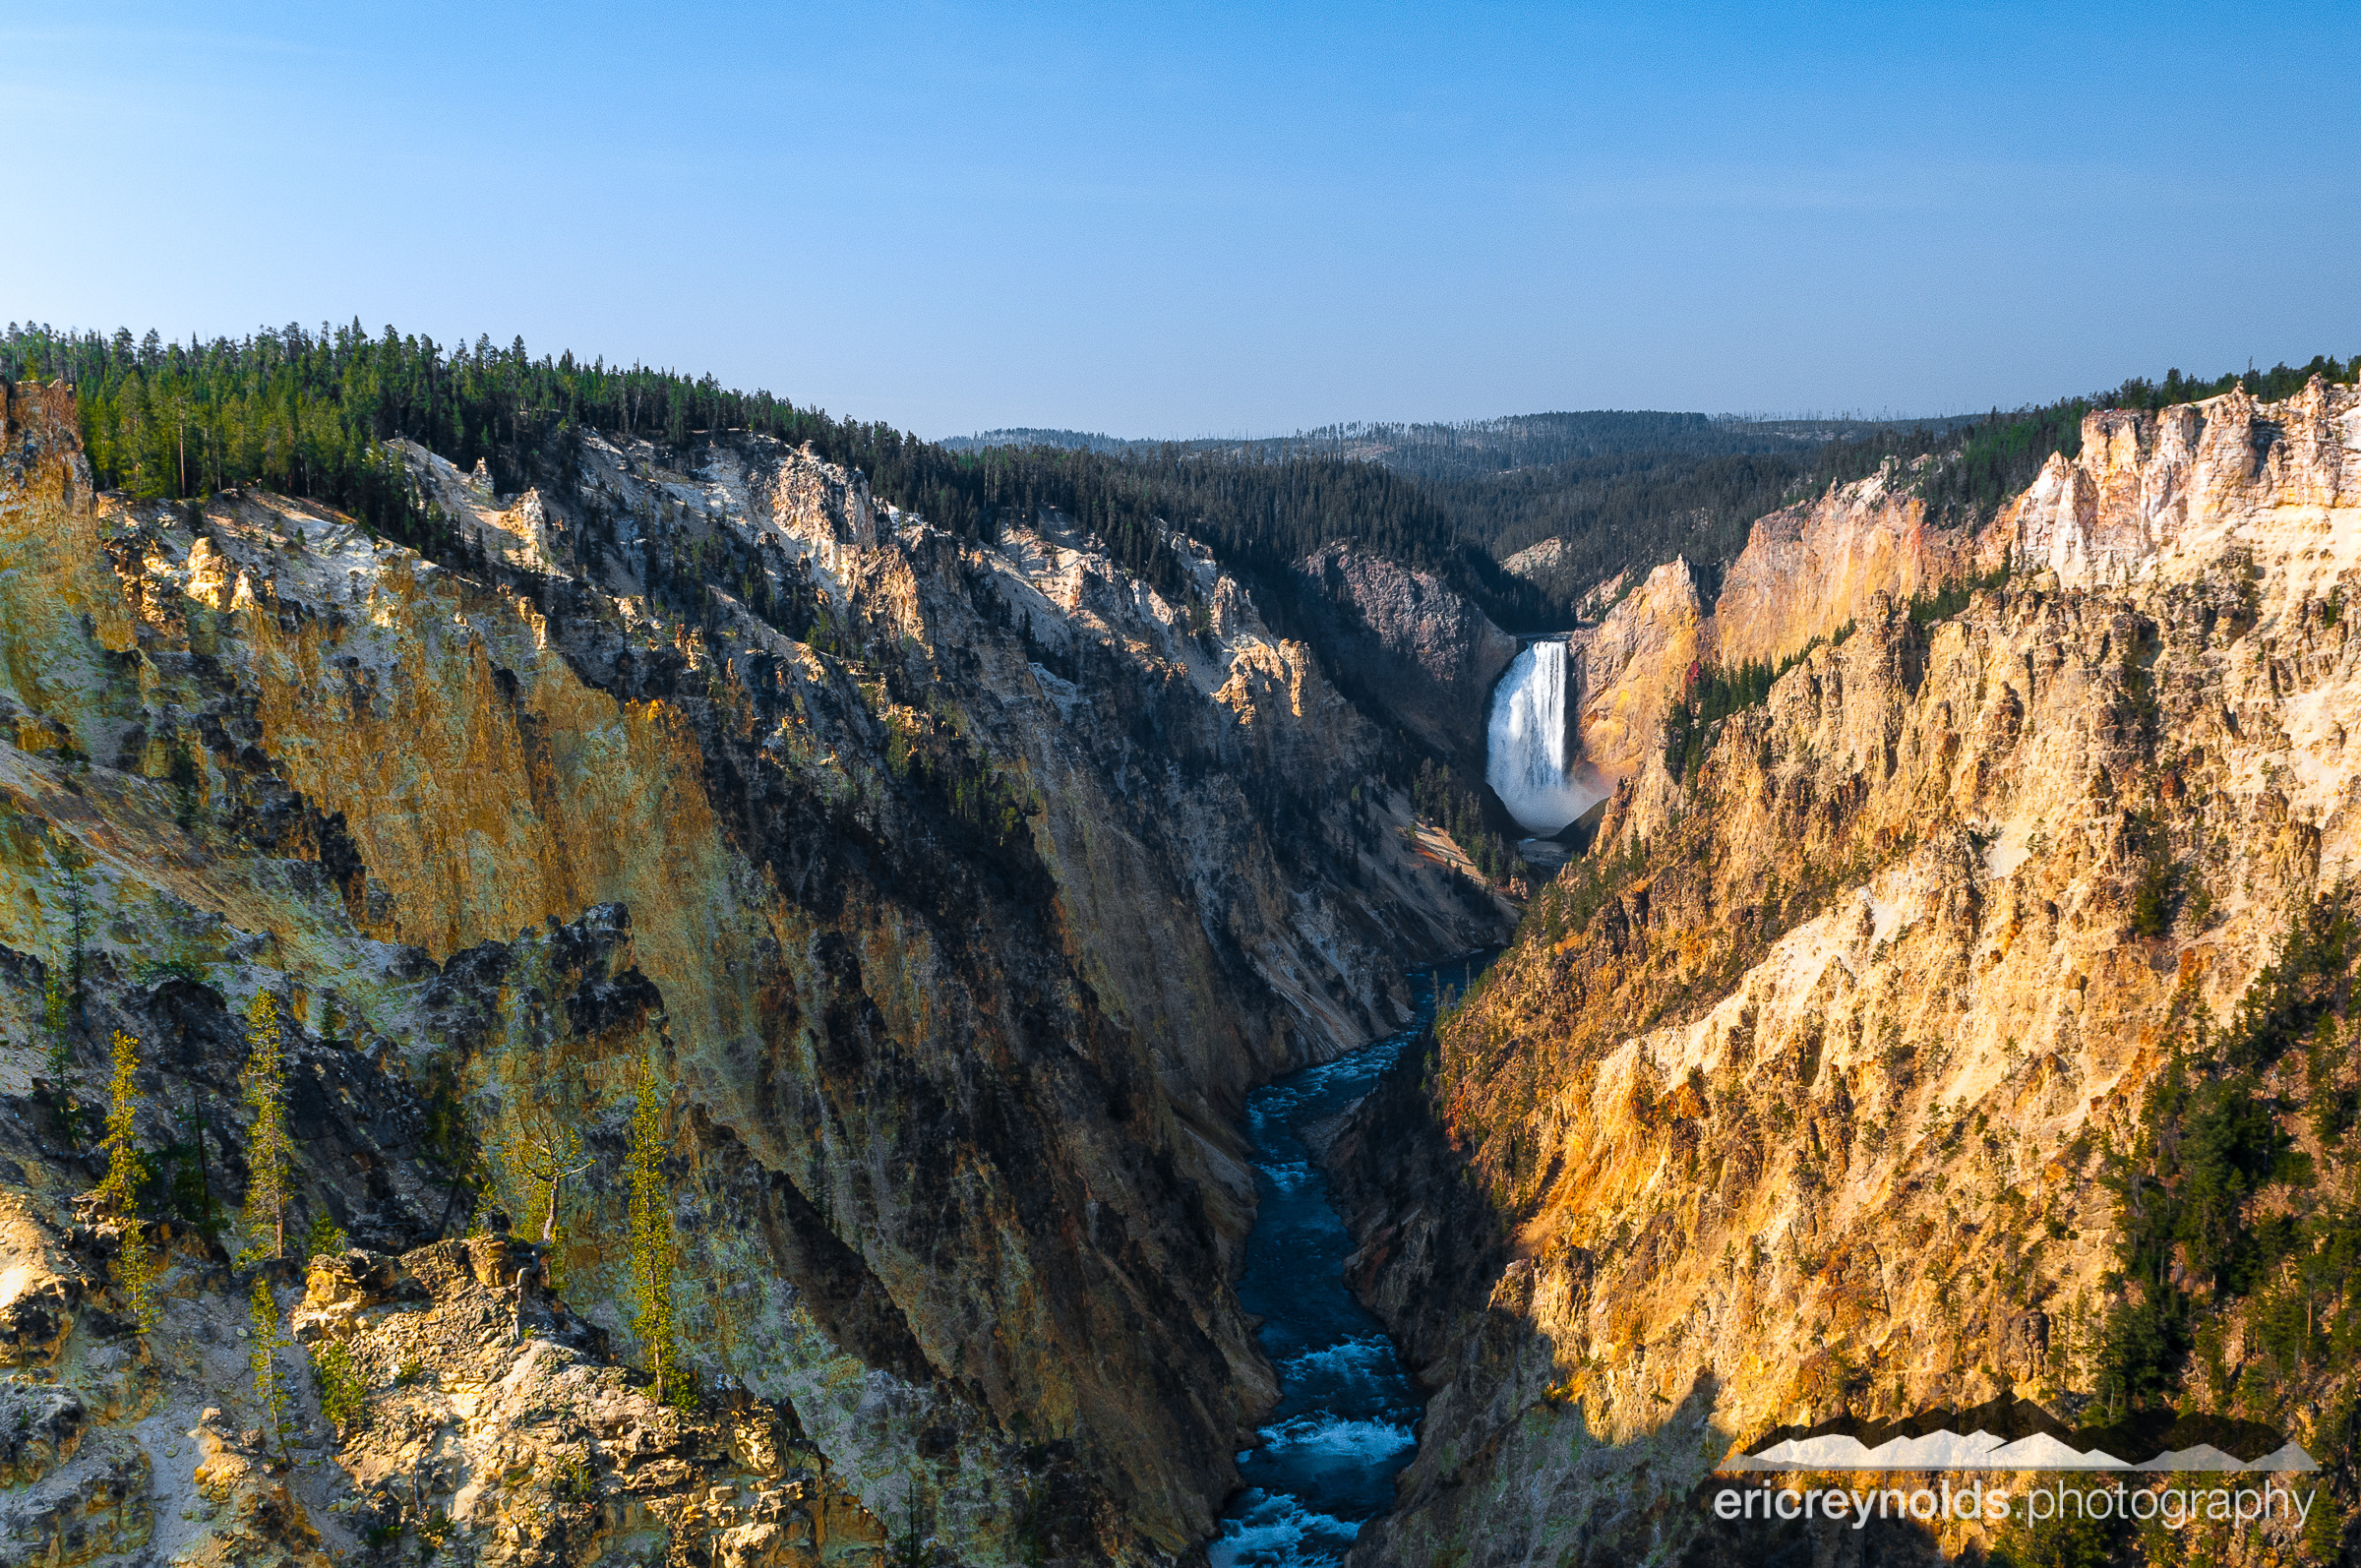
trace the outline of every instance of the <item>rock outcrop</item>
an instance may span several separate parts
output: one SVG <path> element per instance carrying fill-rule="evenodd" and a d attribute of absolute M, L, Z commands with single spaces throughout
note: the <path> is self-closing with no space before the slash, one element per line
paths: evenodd
<path fill-rule="evenodd" d="M 600 1335 L 547 1292 L 533 1248 L 489 1236 L 431 1244 L 396 1259 L 359 1251 L 314 1259 L 292 1328 L 316 1358 L 333 1348 L 362 1403 L 340 1431 L 335 1458 L 353 1492 L 340 1506 L 349 1523 L 383 1542 L 408 1538 L 485 1564 L 636 1562 L 668 1555 L 675 1542 L 694 1542 L 717 1568 L 881 1568 L 889 1541 L 882 1522 L 829 1476 L 826 1458 L 800 1430 L 791 1407 L 727 1390 L 688 1411 L 660 1402 L 601 1355 Z"/>
<path fill-rule="evenodd" d="M 1623 575 L 1584 599 L 1584 607 L 1602 606 L 1598 621 L 1570 633 L 1578 673 L 1581 760 L 1604 787 L 1640 776 L 1659 748 L 1665 719 L 1693 668 L 1758 663 L 1775 667 L 1813 643 L 1837 637 L 1889 600 L 1906 601 L 2005 566 L 2011 517 L 1979 533 L 1932 525 L 1901 467 L 1886 470 L 1759 518 L 1709 609 L 1685 560 L 1658 566 L 1625 591 Z"/>
<path fill-rule="evenodd" d="M 1311 590 L 1307 601 L 1322 611 L 1321 640 L 1357 688 L 1443 754 L 1477 764 L 1483 754 L 1487 698 L 1493 684 L 1518 652 L 1518 640 L 1497 627 L 1474 603 L 1433 575 L 1346 544 L 1332 544 L 1302 561 L 1297 569 Z"/>
<path fill-rule="evenodd" d="M 1832 489 L 1814 501 L 1782 510 L 1755 521 L 1746 546 L 1726 573 L 1711 616 L 1710 651 L 1714 660 L 1728 667 L 1753 662 L 1774 665 L 1814 641 L 1832 639 L 1847 627 L 1878 612 L 1880 597 L 1904 602 L 1997 566 L 2006 523 L 1979 533 L 1930 524 L 1924 502 L 1908 489 L 1909 471 L 1892 463 L 1877 475 Z"/>
<path fill-rule="evenodd" d="M 2169 1374 L 2187 1404 L 2279 1424 L 2331 1466 L 2331 1519 L 2351 1500 L 2351 1361 L 2283 1325 L 2312 1323 L 2299 1287 L 2197 1266 L 2202 1231 L 2126 1284 L 2127 1189 L 2150 1203 L 2188 1178 L 2155 1139 L 2179 1137 L 2190 1083 L 2213 1082 L 2270 1120 L 2251 1147 L 2284 1150 L 2238 1177 L 2229 1228 L 2350 1215 L 2355 1164 L 2336 1110 L 2353 1092 L 2349 866 L 2361 828 L 2361 654 L 2344 599 L 2361 580 L 2361 393 L 2317 384 L 2288 404 L 2258 406 L 2239 393 L 2157 415 L 2092 413 L 2078 460 L 2058 459 L 2001 520 L 2017 573 L 1950 620 L 1922 626 L 1881 594 L 1843 642 L 1811 651 L 1759 705 L 1731 716 L 1685 782 L 1647 760 L 1616 795 L 1595 850 L 1537 900 L 1517 942 L 1440 1031 L 1437 1054 L 1373 1100 L 1335 1147 L 1364 1247 L 1357 1267 L 1436 1392 L 1397 1513 L 1362 1535 L 1356 1563 L 1604 1563 L 1713 1556 L 1690 1488 L 1739 1442 L 1780 1424 L 1975 1404 L 2013 1390 L 2071 1413 Z M 2197 1316 L 2203 1347 L 2155 1373 L 2132 1328 L 2165 1301 Z M 1401 1173 L 1399 1149 L 1417 1138 L 1461 1166 L 1481 1201 Z M 1893 1548 L 1953 1553 L 1990 1540 L 1983 1528 L 1948 1527 Z M 2209 1546 L 2257 1563 L 2292 1544 L 2278 1527 Z M 2352 1290 L 2334 1267 L 2305 1262 L 2284 1277 L 2320 1294 Z"/>
<path fill-rule="evenodd" d="M 1555 573 L 1567 553 L 1565 541 L 1552 537 L 1517 551 L 1501 560 L 1502 568 L 1512 573 L 1530 580 L 1544 580 Z"/>
<path fill-rule="evenodd" d="M 2055 455 L 2002 520 L 2002 536 L 2021 569 L 2049 569 L 2068 587 L 2132 584 L 2144 576 L 2185 579 L 2227 552 L 2246 547 L 2283 559 L 2299 592 L 2342 570 L 2341 548 L 2334 536 L 2337 513 L 2353 505 L 2352 452 L 2361 442 L 2361 419 L 2348 391 L 2316 381 L 2297 396 L 2281 404 L 2259 404 L 2241 389 L 2215 398 L 2150 413 L 2100 411 L 2085 419 L 2082 452 L 2071 461 Z M 2305 538 L 2306 525 L 2322 537 Z"/>

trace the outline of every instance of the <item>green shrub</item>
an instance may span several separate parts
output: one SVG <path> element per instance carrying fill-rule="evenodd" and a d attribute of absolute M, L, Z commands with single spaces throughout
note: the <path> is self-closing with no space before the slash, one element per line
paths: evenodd
<path fill-rule="evenodd" d="M 2172 898 L 2177 870 L 2160 841 L 2150 849 L 2134 891 L 2132 921 L 2133 934 L 2143 938 L 2155 939 L 2168 935 L 2172 925 Z"/>
<path fill-rule="evenodd" d="M 367 1383 L 349 1350 L 341 1344 L 330 1342 L 312 1351 L 312 1373 L 323 1413 L 342 1435 L 363 1423 L 367 1414 Z"/>
<path fill-rule="evenodd" d="M 321 1255 L 342 1253 L 349 1245 L 349 1236 L 328 1214 L 322 1213 L 315 1217 L 307 1233 L 304 1243 L 304 1256 L 306 1261 Z"/>

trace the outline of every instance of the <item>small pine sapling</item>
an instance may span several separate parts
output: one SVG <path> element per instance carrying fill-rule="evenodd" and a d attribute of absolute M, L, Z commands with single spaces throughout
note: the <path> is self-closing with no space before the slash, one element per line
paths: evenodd
<path fill-rule="evenodd" d="M 307 1264 L 316 1257 L 342 1254 L 349 1246 L 349 1236 L 325 1211 L 314 1218 L 306 1236 L 304 1243 L 304 1258 Z"/>
<path fill-rule="evenodd" d="M 193 751 L 184 737 L 175 737 L 168 747 L 168 779 L 175 801 L 174 816 L 178 825 L 186 831 L 194 831 L 199 823 L 203 775 Z"/>
<path fill-rule="evenodd" d="M 460 1091 L 458 1072 L 454 1056 L 446 1052 L 430 1063 L 426 1111 L 425 1152 L 450 1175 L 444 1211 L 435 1231 L 438 1236 L 448 1234 L 452 1220 L 464 1200 L 471 1216 L 470 1235 L 480 1227 L 483 1217 L 475 1212 L 480 1196 L 490 1183 L 485 1155 Z"/>
<path fill-rule="evenodd" d="M 112 1040 L 113 1072 L 104 1143 L 109 1168 L 96 1192 L 107 1208 L 121 1220 L 121 1239 L 117 1270 L 127 1304 L 141 1334 L 151 1332 L 159 1315 L 153 1288 L 157 1270 L 137 1212 L 140 1189 L 147 1173 L 136 1147 L 136 1107 L 139 1041 L 118 1029 Z"/>
<path fill-rule="evenodd" d="M 278 1313 L 268 1278 L 257 1278 L 250 1297 L 251 1364 L 255 1396 L 267 1446 L 275 1440 L 283 1459 L 287 1424 L 287 1394 L 276 1357 L 284 1342 Z"/>
<path fill-rule="evenodd" d="M 243 1220 L 245 1243 L 237 1261 L 242 1265 L 286 1255 L 285 1219 L 289 1201 L 291 1143 L 285 1120 L 283 1048 L 275 998 L 267 991 L 258 991 L 248 1010 L 248 1057 L 242 1080 L 245 1101 L 252 1115 L 248 1152 L 250 1178 Z"/>
<path fill-rule="evenodd" d="M 670 1289 L 676 1262 L 669 1204 L 663 1171 L 663 1109 L 652 1070 L 642 1061 L 637 1084 L 626 1169 L 629 1197 L 629 1235 L 636 1311 L 633 1328 L 644 1344 L 656 1400 L 664 1401 L 668 1384 L 676 1383 L 677 1346 L 675 1309 Z"/>
<path fill-rule="evenodd" d="M 204 1112 L 201 1082 L 193 1074 L 189 1079 L 190 1101 L 182 1120 L 183 1138 L 177 1147 L 179 1158 L 170 1179 L 172 1209 L 180 1217 L 191 1221 L 209 1241 L 217 1238 L 223 1227 L 218 1204 L 213 1194 L 207 1155 L 208 1126 Z"/>
<path fill-rule="evenodd" d="M 889 1562 L 896 1568 L 926 1568 L 931 1559 L 932 1513 L 917 1476 L 911 1473 L 905 1483 L 902 1526 L 891 1540 Z"/>
<path fill-rule="evenodd" d="M 42 1032 L 46 1045 L 44 1060 L 46 1085 L 57 1123 L 69 1147 L 79 1142 L 79 1115 L 73 1097 L 73 1080 L 71 1004 L 68 992 L 53 970 L 43 983 Z"/>
<path fill-rule="evenodd" d="M 346 1346 L 330 1340 L 311 1352 L 312 1372 L 323 1414 L 340 1434 L 348 1433 L 365 1420 L 368 1408 L 366 1379 L 356 1358 Z"/>

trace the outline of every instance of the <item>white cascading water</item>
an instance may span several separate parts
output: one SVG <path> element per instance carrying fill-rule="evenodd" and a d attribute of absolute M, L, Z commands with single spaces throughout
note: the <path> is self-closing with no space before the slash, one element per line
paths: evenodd
<path fill-rule="evenodd" d="M 1544 837 L 1560 831 L 1604 795 L 1573 778 L 1569 768 L 1571 670 L 1567 643 L 1541 640 L 1517 655 L 1495 690 L 1489 718 L 1486 780 L 1513 815 L 1533 834 Z"/>

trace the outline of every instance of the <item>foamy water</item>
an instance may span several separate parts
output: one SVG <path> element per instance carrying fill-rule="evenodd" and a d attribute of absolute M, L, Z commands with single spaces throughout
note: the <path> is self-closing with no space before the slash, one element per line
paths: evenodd
<path fill-rule="evenodd" d="M 1391 1505 L 1394 1478 L 1414 1456 L 1423 1402 L 1400 1362 L 1393 1343 L 1345 1287 L 1341 1268 L 1353 1242 L 1329 1200 L 1328 1183 L 1296 1130 L 1301 1124 L 1338 1113 L 1365 1094 L 1432 1016 L 1437 974 L 1423 971 L 1414 977 L 1420 1020 L 1411 1028 L 1330 1063 L 1291 1075 L 1249 1096 L 1245 1125 L 1255 1153 L 1259 1205 L 1238 1292 L 1242 1304 L 1263 1319 L 1258 1338 L 1280 1375 L 1281 1395 L 1251 1449 L 1239 1456 L 1242 1487 L 1225 1511 L 1222 1535 L 1208 1548 L 1214 1568 L 1328 1568 L 1340 1562 L 1363 1524 Z M 1441 982 L 1464 989 L 1480 965 L 1460 964 L 1440 973 Z"/>
<path fill-rule="evenodd" d="M 1557 833 L 1606 795 L 1587 769 L 1575 766 L 1573 755 L 1574 670 L 1566 642 L 1541 640 L 1519 653 L 1495 689 L 1487 729 L 1486 780 L 1515 818 L 1536 836 Z"/>

